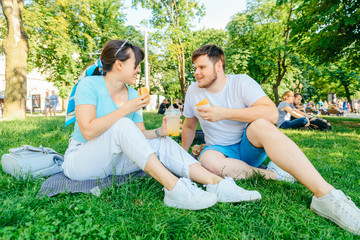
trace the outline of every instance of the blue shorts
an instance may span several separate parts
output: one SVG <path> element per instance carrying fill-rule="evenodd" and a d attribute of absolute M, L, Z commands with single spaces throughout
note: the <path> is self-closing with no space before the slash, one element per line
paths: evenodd
<path fill-rule="evenodd" d="M 264 162 L 267 157 L 267 154 L 263 148 L 257 148 L 253 146 L 247 138 L 246 133 L 246 129 L 244 133 L 243 132 L 242 140 L 238 143 L 231 145 L 227 146 L 215 145 L 208 146 L 204 146 L 203 150 L 200 155 L 199 158 L 200 160 L 200 157 L 205 151 L 210 150 L 214 150 L 222 153 L 225 157 L 229 158 L 238 159 L 243 161 L 249 165 L 254 167 L 258 167 L 259 166 Z"/>

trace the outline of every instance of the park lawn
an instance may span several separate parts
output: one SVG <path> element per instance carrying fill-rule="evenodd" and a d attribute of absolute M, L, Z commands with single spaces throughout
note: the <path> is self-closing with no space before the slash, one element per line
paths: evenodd
<path fill-rule="evenodd" d="M 246 189 L 257 189 L 262 195 L 262 200 L 255 203 L 240 203 L 236 204 L 218 203 L 209 209 L 198 211 L 181 210 L 169 208 L 164 205 L 162 186 L 151 178 L 134 179 L 124 186 L 108 188 L 98 197 L 86 194 L 63 194 L 50 198 L 37 199 L 36 195 L 44 179 L 29 181 L 18 180 L 0 171 L 0 239 L 136 239 L 309 239 L 357 239 L 356 236 L 342 229 L 331 222 L 312 213 L 309 207 L 312 195 L 305 187 L 298 183 L 289 183 L 266 180 L 259 176 L 236 182 Z M 283 132 L 296 142 L 310 159 L 326 180 L 352 197 L 353 201 L 360 207 L 360 137 L 360 119 L 337 117 L 326 117 L 333 124 L 333 131 L 326 132 L 287 130 Z M 27 145 L 51 147 L 63 154 L 66 150 L 72 127 L 64 128 L 64 117 L 28 117 L 23 121 L 0 121 L 0 154 L 6 154 L 10 148 Z M 146 128 L 154 128 L 161 125 L 161 117 L 151 113 L 144 113 Z"/>

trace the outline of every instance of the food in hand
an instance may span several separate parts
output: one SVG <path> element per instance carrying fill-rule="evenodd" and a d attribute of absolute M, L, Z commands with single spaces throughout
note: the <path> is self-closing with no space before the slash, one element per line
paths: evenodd
<path fill-rule="evenodd" d="M 138 90 L 139 97 L 140 96 L 144 94 L 149 93 L 148 89 L 145 87 L 140 87 Z M 150 94 L 146 97 L 144 98 L 149 98 L 150 96 Z"/>
<path fill-rule="evenodd" d="M 196 104 L 195 103 L 195 107 L 197 107 L 205 105 L 210 105 L 210 103 L 208 99 L 206 98 L 205 98 L 199 102 Z"/>

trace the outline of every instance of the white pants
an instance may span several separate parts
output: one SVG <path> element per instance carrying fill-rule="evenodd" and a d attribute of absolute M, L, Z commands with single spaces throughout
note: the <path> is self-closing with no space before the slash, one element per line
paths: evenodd
<path fill-rule="evenodd" d="M 115 123 L 112 127 L 99 136 L 85 143 L 70 138 L 69 146 L 65 153 L 65 158 L 62 166 L 64 170 L 64 174 L 72 180 L 84 180 L 104 178 L 109 175 L 118 175 L 130 173 L 142 169 L 143 171 L 150 155 L 155 153 L 165 167 L 177 175 L 183 177 L 189 178 L 189 166 L 198 162 L 169 137 L 147 140 L 137 126 L 129 118 L 122 118 Z"/>

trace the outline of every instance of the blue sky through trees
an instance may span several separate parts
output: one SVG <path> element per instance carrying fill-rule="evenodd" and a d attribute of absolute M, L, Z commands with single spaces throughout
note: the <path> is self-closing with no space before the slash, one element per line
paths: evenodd
<path fill-rule="evenodd" d="M 223 1 L 215 0 L 198 0 L 204 4 L 206 9 L 206 14 L 199 23 L 195 23 L 196 29 L 199 29 L 203 27 L 209 28 L 224 29 L 226 25 L 230 20 L 231 16 L 237 13 L 245 10 L 246 6 L 246 0 L 221 0 Z M 127 15 L 126 25 L 137 25 L 145 18 L 150 18 L 151 14 L 150 11 L 143 9 L 139 8 L 136 10 L 131 8 L 131 0 L 125 0 L 125 7 L 128 7 L 125 11 Z"/>

